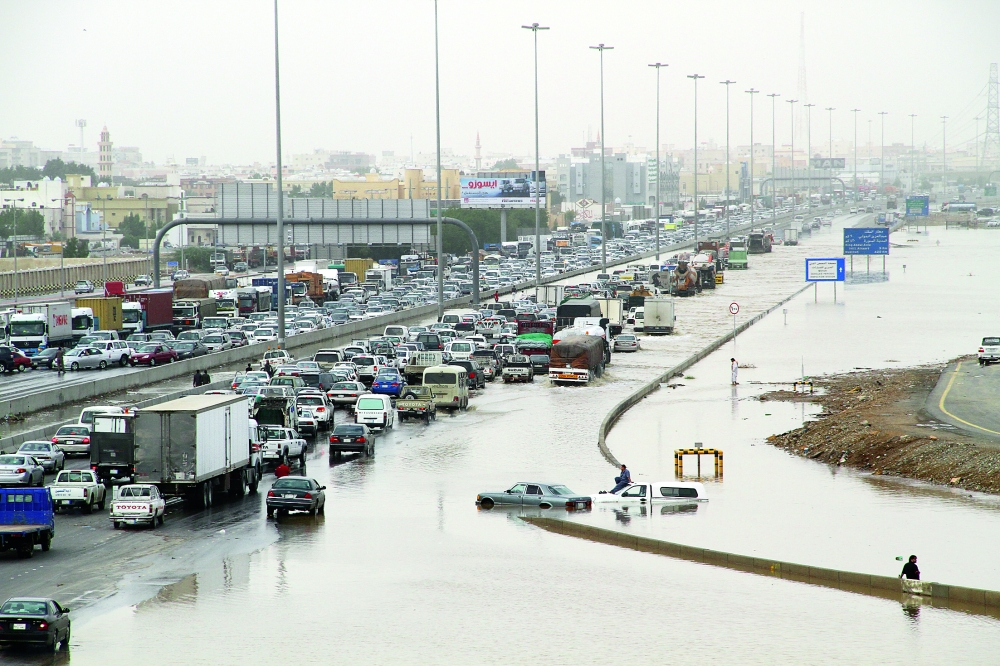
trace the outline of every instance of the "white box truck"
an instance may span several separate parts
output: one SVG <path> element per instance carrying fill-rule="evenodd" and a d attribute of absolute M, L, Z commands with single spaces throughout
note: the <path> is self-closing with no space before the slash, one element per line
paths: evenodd
<path fill-rule="evenodd" d="M 644 330 L 646 334 L 657 335 L 672 334 L 675 324 L 674 301 L 671 299 L 646 297 L 644 304 Z"/>
<path fill-rule="evenodd" d="M 552 307 L 557 307 L 562 301 L 564 297 L 564 285 L 541 285 L 536 287 L 536 303 L 548 305 Z"/>
<path fill-rule="evenodd" d="M 614 298 L 597 298 L 603 317 L 608 319 L 607 331 L 612 336 L 616 336 L 622 332 L 624 321 L 623 303 L 620 299 Z"/>
<path fill-rule="evenodd" d="M 154 483 L 166 497 L 180 496 L 190 503 L 203 508 L 211 506 L 214 492 L 226 491 L 233 497 L 242 497 L 248 490 L 256 492 L 260 471 L 258 453 L 251 447 L 249 405 L 244 395 L 192 395 L 145 408 L 136 414 L 134 425 L 136 483 Z"/>
<path fill-rule="evenodd" d="M 72 308 L 70 302 L 60 302 L 56 303 L 28 304 L 21 306 L 21 312 L 10 315 L 9 326 L 9 336 L 10 344 L 24 351 L 26 355 L 32 356 L 49 347 L 63 347 L 72 346 L 73 339 L 72 320 Z"/>

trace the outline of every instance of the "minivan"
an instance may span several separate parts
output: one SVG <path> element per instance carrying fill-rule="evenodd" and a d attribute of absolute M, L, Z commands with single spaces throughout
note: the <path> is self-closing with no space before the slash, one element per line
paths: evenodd
<path fill-rule="evenodd" d="M 355 405 L 355 422 L 384 429 L 392 428 L 395 420 L 395 410 L 393 406 L 391 397 L 387 395 L 367 393 L 360 396 Z"/>
<path fill-rule="evenodd" d="M 423 374 L 423 385 L 431 389 L 436 407 L 440 409 L 464 410 L 468 408 L 469 390 L 467 383 L 467 372 L 464 367 L 452 365 L 442 365 L 426 368 Z"/>
<path fill-rule="evenodd" d="M 443 345 L 440 336 L 436 333 L 426 332 L 428 333 L 420 333 L 417 337 L 416 342 L 423 344 L 425 349 L 428 351 L 443 351 Z"/>
<path fill-rule="evenodd" d="M 399 325 L 391 325 L 385 327 L 383 335 L 386 336 L 390 336 L 399 337 L 404 339 L 408 339 L 408 327 Z"/>

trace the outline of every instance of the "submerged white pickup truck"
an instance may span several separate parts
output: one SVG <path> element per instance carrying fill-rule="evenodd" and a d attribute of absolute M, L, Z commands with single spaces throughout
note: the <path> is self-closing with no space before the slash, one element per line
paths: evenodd
<path fill-rule="evenodd" d="M 635 504 L 642 505 L 680 502 L 685 503 L 707 501 L 703 484 L 696 482 L 664 481 L 651 483 L 641 482 L 634 483 L 624 488 L 618 494 L 612 494 L 606 491 L 602 491 L 592 495 L 594 504 Z"/>
<path fill-rule="evenodd" d="M 54 510 L 58 512 L 79 506 L 85 513 L 92 513 L 96 504 L 98 510 L 104 510 L 105 506 L 106 487 L 98 481 L 96 474 L 89 470 L 64 470 L 59 473 L 55 481 L 50 487 Z"/>
<path fill-rule="evenodd" d="M 261 443 L 261 451 L 264 461 L 272 461 L 276 465 L 297 458 L 301 464 L 305 463 L 307 443 L 305 439 L 299 437 L 296 431 L 290 428 L 273 425 L 263 425 L 259 428 Z"/>

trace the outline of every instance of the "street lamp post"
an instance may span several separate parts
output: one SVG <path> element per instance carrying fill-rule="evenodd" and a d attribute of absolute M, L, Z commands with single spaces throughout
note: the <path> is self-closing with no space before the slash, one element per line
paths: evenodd
<path fill-rule="evenodd" d="M 775 222 L 776 216 L 776 143 L 775 118 L 775 107 L 776 97 L 781 95 L 776 93 L 767 94 L 772 100 L 772 175 L 771 179 L 772 187 L 771 193 L 772 205 L 772 226 Z"/>
<path fill-rule="evenodd" d="M 794 147 L 794 104 L 798 102 L 798 100 L 791 99 L 785 101 L 790 104 L 791 118 L 791 191 L 793 203 L 793 214 L 797 203 L 797 199 L 795 187 Z"/>
<path fill-rule="evenodd" d="M 858 154 L 857 145 L 857 113 L 861 110 L 856 108 L 851 110 L 854 114 L 854 187 L 855 191 L 854 196 L 854 201 L 857 202 L 859 198 L 859 191 L 857 177 L 857 152 Z"/>
<path fill-rule="evenodd" d="M 880 187 L 884 196 L 886 191 L 884 181 L 884 171 L 885 167 L 884 152 L 884 122 L 885 116 L 889 113 L 883 111 L 878 114 L 881 118 L 880 159 L 880 165 L 881 169 L 880 176 Z"/>
<path fill-rule="evenodd" d="M 142 198 L 144 202 L 144 217 L 143 221 L 144 231 L 144 238 L 145 240 L 144 249 L 147 255 L 147 265 L 151 261 L 149 253 L 148 224 L 148 193 L 143 193 Z M 150 275 L 152 275 L 152 271 L 150 268 Z"/>
<path fill-rule="evenodd" d="M 698 239 L 698 224 L 699 220 L 698 197 L 698 168 L 697 153 L 698 149 L 697 136 L 697 80 L 705 77 L 696 73 L 692 75 L 688 75 L 687 78 L 692 79 L 694 83 L 694 172 L 694 183 L 693 187 L 694 203 L 694 240 L 695 248 L 697 251 Z"/>
<path fill-rule="evenodd" d="M 279 348 L 284 348 L 285 342 L 285 302 L 286 298 L 284 268 L 283 192 L 282 183 L 282 162 L 280 108 L 280 78 L 279 45 L 278 0 L 274 0 L 274 42 L 275 76 L 276 140 L 276 174 L 277 198 L 276 233 L 278 245 L 277 260 L 278 324 L 278 337 L 277 344 Z"/>
<path fill-rule="evenodd" d="M 946 121 L 949 116 L 941 116 L 942 124 L 942 185 L 944 198 L 947 198 L 947 192 L 948 194 L 947 186 L 946 163 Z"/>
<path fill-rule="evenodd" d="M 811 108 L 816 105 L 811 103 L 807 103 L 803 105 L 807 110 L 807 205 L 811 208 L 811 181 L 812 177 L 811 172 Z"/>
<path fill-rule="evenodd" d="M 102 257 L 103 261 L 102 268 L 102 279 L 105 285 L 106 285 L 108 277 L 107 272 L 107 251 L 106 237 L 108 226 L 108 221 L 106 215 L 106 202 L 112 199 L 112 197 L 109 193 L 106 197 L 101 197 L 103 211 L 102 220 Z"/>
<path fill-rule="evenodd" d="M 604 125 L 604 99 L 603 76 L 603 52 L 614 48 L 601 43 L 597 46 L 591 46 L 590 49 L 598 50 L 600 55 L 600 121 L 601 127 L 600 132 L 601 138 L 600 147 L 601 153 L 600 157 L 601 171 L 601 204 L 602 266 L 602 272 L 606 272 L 606 238 L 607 238 L 605 221 L 606 213 L 606 198 L 605 185 L 606 181 L 605 162 L 605 143 L 606 139 Z"/>
<path fill-rule="evenodd" d="M 833 107 L 828 107 L 824 110 L 827 110 L 829 115 L 829 122 L 828 126 L 829 130 L 829 156 L 832 161 L 833 156 L 832 141 L 832 112 L 836 109 Z"/>
<path fill-rule="evenodd" d="M 909 114 L 911 121 L 911 165 L 910 188 L 911 194 L 916 191 L 915 168 L 915 139 L 914 120 L 917 114 Z"/>
<path fill-rule="evenodd" d="M 535 243 L 536 287 L 540 285 L 541 273 L 541 266 L 540 259 L 541 255 L 540 238 L 540 200 L 541 196 L 540 183 L 539 131 L 538 65 L 537 35 L 539 30 L 548 30 L 548 27 L 542 27 L 537 22 L 521 28 L 532 30 L 533 34 L 534 46 L 534 75 L 535 97 L 535 198 Z"/>
<path fill-rule="evenodd" d="M 754 189 L 754 182 L 755 178 L 754 167 L 754 153 L 753 130 L 753 96 L 761 91 L 752 88 L 746 91 L 750 96 L 750 184 L 749 191 L 750 197 L 751 225 L 750 230 L 752 231 L 754 227 L 755 210 Z"/>
<path fill-rule="evenodd" d="M 730 135 L 729 130 L 730 126 L 729 119 L 729 86 L 737 82 L 728 80 L 719 83 L 726 86 L 726 133 L 727 143 L 726 166 L 726 211 L 727 239 L 729 239 L 730 233 L 730 157 Z"/>
<path fill-rule="evenodd" d="M 65 225 L 63 220 L 66 198 L 61 199 L 57 198 L 49 200 L 52 204 L 60 203 L 60 235 L 62 239 L 61 243 L 60 260 L 61 281 L 60 282 L 60 296 L 64 295 L 66 281 L 65 277 L 64 256 L 66 244 L 65 231 Z"/>
<path fill-rule="evenodd" d="M 660 257 L 660 204 L 661 200 L 660 179 L 660 173 L 661 169 L 660 160 L 660 69 L 669 65 L 657 62 L 648 66 L 656 68 L 656 182 L 655 209 L 654 208 L 655 230 L 656 260 L 659 262 Z"/>
<path fill-rule="evenodd" d="M 443 254 L 442 190 L 441 143 L 440 120 L 440 89 L 438 35 L 438 0 L 434 1 L 435 59 L 435 99 L 436 121 L 436 170 L 437 176 L 436 191 L 437 243 L 436 247 L 437 255 L 437 275 L 438 289 L 437 302 L 438 322 L 443 318 L 444 305 L 443 300 L 443 273 L 444 269 Z M 482 288 L 479 283 L 472 287 L 477 290 Z M 479 248 L 472 248 L 473 253 Z"/>
<path fill-rule="evenodd" d="M 13 243 L 12 243 L 14 258 L 14 302 L 17 303 L 19 296 L 19 275 L 17 267 L 17 230 L 16 221 L 17 201 L 24 201 L 24 197 L 21 198 L 12 198 L 7 200 L 12 204 L 13 212 Z"/>

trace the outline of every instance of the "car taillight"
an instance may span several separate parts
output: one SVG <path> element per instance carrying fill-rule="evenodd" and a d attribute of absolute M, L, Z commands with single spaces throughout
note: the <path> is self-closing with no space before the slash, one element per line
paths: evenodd
<path fill-rule="evenodd" d="M 96 471 L 98 466 L 96 463 L 92 463 L 91 466 L 92 471 Z"/>
<path fill-rule="evenodd" d="M 333 435 L 329 438 L 330 443 L 339 443 L 341 439 L 337 436 L 333 436 Z"/>
<path fill-rule="evenodd" d="M 90 437 L 84 437 L 82 441 L 85 444 L 90 444 Z"/>
<path fill-rule="evenodd" d="M 38 630 L 45 630 L 48 628 L 48 624 L 43 621 L 38 623 Z"/>
<path fill-rule="evenodd" d="M 470 373 L 469 377 L 471 378 L 475 378 L 476 374 L 473 372 L 474 373 Z"/>
<path fill-rule="evenodd" d="M 153 509 L 152 504 L 151 502 L 148 506 L 148 510 L 147 512 L 151 514 L 153 513 Z"/>
<path fill-rule="evenodd" d="M 350 394 L 350 397 L 358 397 L 357 394 Z"/>
<path fill-rule="evenodd" d="M 18 468 L 16 471 L 16 473 L 22 474 L 27 472 L 28 471 L 24 468 Z"/>
<path fill-rule="evenodd" d="M 984 351 L 985 351 L 983 347 L 980 347 L 978 351 L 980 353 L 984 353 Z"/>
<path fill-rule="evenodd" d="M 456 395 L 454 398 L 453 396 L 453 401 L 458 401 L 459 399 Z"/>
<path fill-rule="evenodd" d="M 307 492 L 303 497 L 305 499 L 312 499 L 312 494 Z"/>
<path fill-rule="evenodd" d="M 319 407 L 315 409 L 317 410 L 315 411 L 320 412 L 325 412 L 325 408 L 323 407 Z"/>
<path fill-rule="evenodd" d="M 274 494 L 273 490 L 269 490 L 267 494 L 267 497 L 275 497 L 275 492 Z"/>
<path fill-rule="evenodd" d="M 366 438 L 362 436 L 357 439 L 358 443 L 366 443 Z"/>
<path fill-rule="evenodd" d="M 57 443 L 57 439 L 56 437 L 52 437 L 51 440 L 52 443 Z"/>

